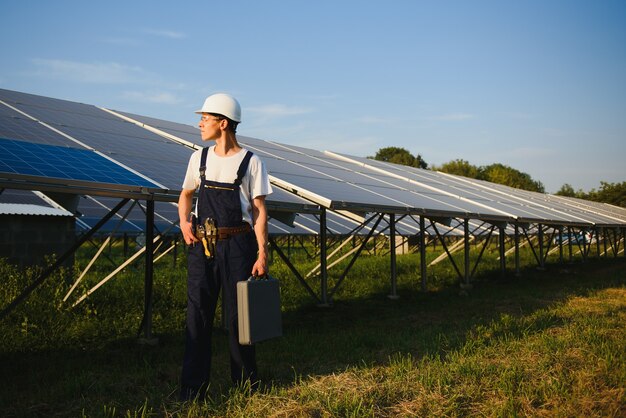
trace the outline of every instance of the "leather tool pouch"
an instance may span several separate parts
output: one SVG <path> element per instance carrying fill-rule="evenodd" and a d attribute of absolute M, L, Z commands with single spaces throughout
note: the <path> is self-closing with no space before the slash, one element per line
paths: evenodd
<path fill-rule="evenodd" d="M 213 258 L 215 254 L 215 249 L 218 233 L 217 227 L 214 220 L 210 218 L 205 219 L 204 223 L 198 223 L 196 216 L 192 216 L 192 227 L 195 235 L 198 240 L 203 244 L 205 252 L 205 256 L 208 258 Z"/>

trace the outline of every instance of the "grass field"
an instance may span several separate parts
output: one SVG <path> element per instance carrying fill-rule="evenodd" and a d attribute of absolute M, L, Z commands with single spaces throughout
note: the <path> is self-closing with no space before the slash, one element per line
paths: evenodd
<path fill-rule="evenodd" d="M 263 388 L 252 396 L 230 386 L 227 345 L 223 330 L 216 330 L 212 378 L 208 398 L 186 403 L 177 402 L 179 376 L 184 344 L 185 277 L 184 256 L 173 267 L 171 259 L 160 261 L 155 271 L 154 333 L 160 338 L 156 346 L 140 344 L 136 338 L 143 310 L 143 271 L 132 266 L 73 310 L 60 302 L 72 282 L 74 273 L 63 270 L 50 279 L 2 322 L 0 412 L 1 416 L 86 416 L 90 417 L 139 416 L 195 417 L 206 416 L 246 417 L 255 416 L 305 417 L 364 416 L 626 416 L 626 259 L 606 259 L 563 265 L 549 264 L 545 271 L 536 270 L 527 260 L 521 277 L 495 275 L 497 262 L 487 260 L 479 270 L 472 291 L 462 293 L 449 265 L 439 265 L 429 270 L 429 286 L 426 292 L 419 291 L 418 255 L 398 256 L 398 300 L 389 300 L 389 258 L 366 255 L 356 263 L 330 308 L 318 308 L 278 260 L 271 270 L 280 279 L 283 302 L 284 337 L 257 345 L 257 354 Z M 3 306 L 24 288 L 29 276 L 1 262 L 0 275 L 4 281 L 0 295 Z M 96 268 L 79 293 L 112 269 L 106 263 Z M 315 263 L 301 260 L 296 264 L 304 271 Z"/>

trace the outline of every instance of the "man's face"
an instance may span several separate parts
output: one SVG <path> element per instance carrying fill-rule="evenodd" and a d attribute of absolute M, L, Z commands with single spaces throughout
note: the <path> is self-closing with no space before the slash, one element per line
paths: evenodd
<path fill-rule="evenodd" d="M 221 133 L 221 129 L 220 127 L 222 119 L 210 114 L 202 114 L 200 121 L 198 125 L 201 133 L 201 138 L 203 141 L 214 140 L 219 137 Z"/>

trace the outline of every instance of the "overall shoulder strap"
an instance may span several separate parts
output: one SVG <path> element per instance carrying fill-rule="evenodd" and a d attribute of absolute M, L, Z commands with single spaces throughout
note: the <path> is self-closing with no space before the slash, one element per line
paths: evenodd
<path fill-rule="evenodd" d="M 200 164 L 199 170 L 201 179 L 205 179 L 206 163 L 206 161 L 208 153 L 209 148 L 205 146 L 202 150 Z"/>
<path fill-rule="evenodd" d="M 237 185 L 241 185 L 242 181 L 243 178 L 247 171 L 251 157 L 254 155 L 251 151 L 247 151 L 247 152 L 242 161 L 239 167 L 237 174 L 237 179 L 236 179 L 234 184 Z"/>

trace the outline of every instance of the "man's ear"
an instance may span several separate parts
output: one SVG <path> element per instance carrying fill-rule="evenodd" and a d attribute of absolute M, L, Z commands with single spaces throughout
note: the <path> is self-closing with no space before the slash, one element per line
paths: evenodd
<path fill-rule="evenodd" d="M 229 120 L 224 118 L 219 121 L 220 123 L 220 128 L 225 131 L 228 130 L 230 122 Z"/>

